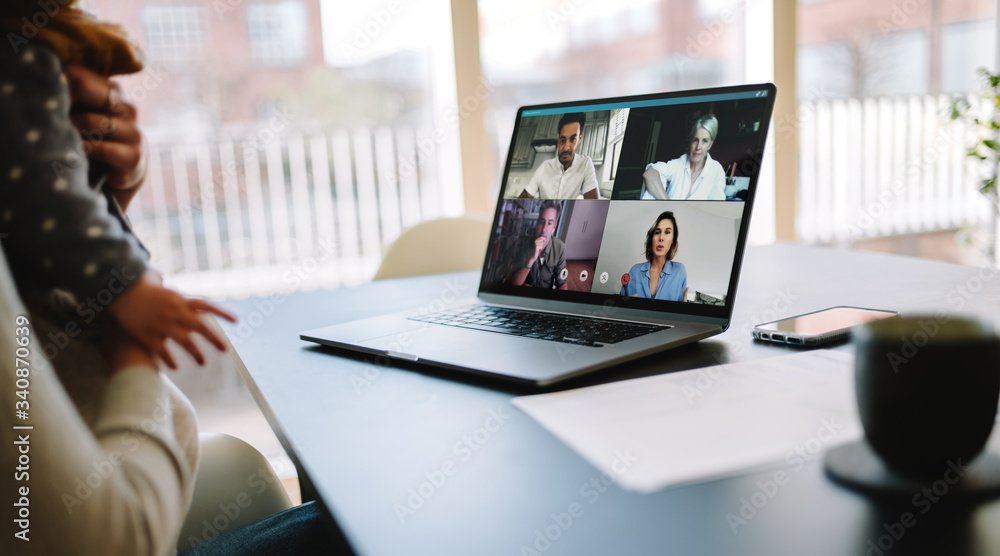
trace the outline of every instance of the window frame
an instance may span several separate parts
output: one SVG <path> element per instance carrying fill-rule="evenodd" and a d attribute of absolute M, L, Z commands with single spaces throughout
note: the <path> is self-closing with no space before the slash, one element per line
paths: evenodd
<path fill-rule="evenodd" d="M 251 61 L 255 66 L 274 67 L 296 67 L 306 64 L 309 60 L 309 28 L 307 23 L 308 11 L 301 0 L 282 0 L 278 2 L 250 2 L 246 4 L 245 18 L 248 46 Z M 293 52 L 286 41 L 289 36 L 295 36 L 297 52 Z M 302 16 L 300 21 L 296 22 L 284 18 Z M 261 18 L 254 13 L 259 10 L 264 13 Z M 297 8 L 299 13 L 295 15 L 290 8 Z M 298 29 L 289 29 L 288 26 L 298 26 Z"/>
<path fill-rule="evenodd" d="M 147 51 L 150 61 L 168 64 L 180 64 L 188 62 L 200 55 L 206 46 L 208 28 L 203 6 L 195 3 L 149 3 L 140 8 L 140 22 L 146 39 Z M 178 20 L 185 29 L 177 30 Z M 187 27 L 193 22 L 193 30 Z M 175 17 L 182 14 L 185 17 Z"/>

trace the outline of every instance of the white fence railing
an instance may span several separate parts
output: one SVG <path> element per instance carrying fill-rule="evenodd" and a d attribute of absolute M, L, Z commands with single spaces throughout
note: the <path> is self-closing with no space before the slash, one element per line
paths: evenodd
<path fill-rule="evenodd" d="M 153 264 L 166 273 L 169 283 L 183 291 L 217 298 L 249 296 L 361 283 L 371 278 L 379 264 L 383 245 L 394 240 L 402 230 L 425 220 L 444 216 L 443 198 L 433 157 L 415 159 L 418 141 L 432 132 L 426 130 L 377 128 L 373 130 L 287 131 L 278 136 L 273 133 L 251 133 L 210 143 L 153 145 L 148 181 L 129 210 L 135 229 L 152 253 Z"/>
<path fill-rule="evenodd" d="M 988 218 L 989 206 L 977 189 L 977 168 L 965 155 L 975 136 L 975 130 L 961 122 L 948 120 L 952 99 L 944 96 L 850 99 L 800 104 L 800 181 L 800 200 L 797 226 L 799 237 L 806 242 L 845 242 L 866 238 L 947 229 L 979 224 Z M 979 98 L 970 98 L 978 110 Z"/>

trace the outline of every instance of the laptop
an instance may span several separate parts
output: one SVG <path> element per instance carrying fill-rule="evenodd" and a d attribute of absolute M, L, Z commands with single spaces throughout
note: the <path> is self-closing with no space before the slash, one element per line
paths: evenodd
<path fill-rule="evenodd" d="M 776 91 L 772 83 L 527 106 L 518 110 L 491 229 L 477 296 L 434 313 L 409 311 L 301 332 L 300 339 L 334 347 L 542 387 L 722 333 L 730 324 L 761 163 Z"/>

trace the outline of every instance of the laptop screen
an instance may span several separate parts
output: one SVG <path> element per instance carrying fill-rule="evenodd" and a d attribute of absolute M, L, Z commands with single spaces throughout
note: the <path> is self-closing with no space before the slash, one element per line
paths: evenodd
<path fill-rule="evenodd" d="M 721 317 L 730 316 L 775 90 L 768 84 L 527 107 L 519 110 L 507 162 L 480 288 L 481 292 Z"/>

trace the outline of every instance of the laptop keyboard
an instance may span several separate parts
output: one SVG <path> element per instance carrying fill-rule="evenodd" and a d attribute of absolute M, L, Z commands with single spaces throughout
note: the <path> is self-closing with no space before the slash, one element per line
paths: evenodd
<path fill-rule="evenodd" d="M 499 307 L 477 305 L 411 317 L 410 320 L 500 333 L 580 345 L 597 346 L 601 344 L 613 344 L 668 328 L 670 326 L 650 325 L 591 318 L 567 316 Z"/>

